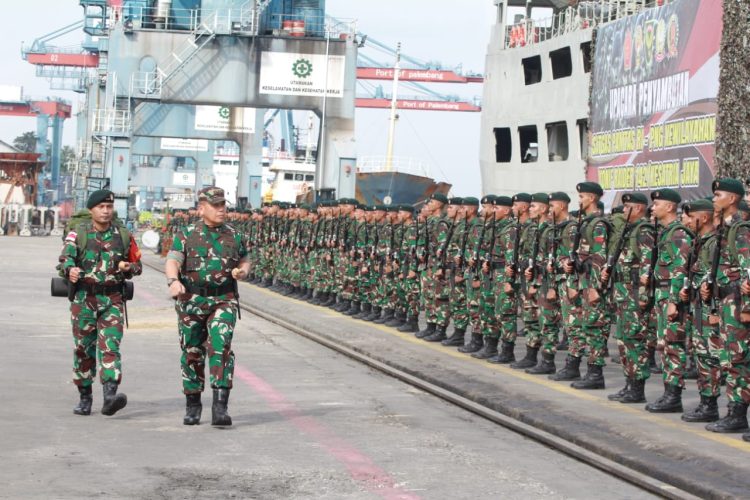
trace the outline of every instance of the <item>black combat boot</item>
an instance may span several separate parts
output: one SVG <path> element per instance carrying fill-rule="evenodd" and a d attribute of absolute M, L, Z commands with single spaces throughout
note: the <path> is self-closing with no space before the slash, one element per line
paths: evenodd
<path fill-rule="evenodd" d="M 351 303 L 351 307 L 347 310 L 343 312 L 344 315 L 349 316 L 354 316 L 360 313 L 361 311 L 360 306 L 360 302 L 356 301 L 353 300 Z"/>
<path fill-rule="evenodd" d="M 393 327 L 399 327 L 403 325 L 406 321 L 406 315 L 405 311 L 401 310 L 395 310 L 394 314 L 392 319 L 384 323 L 384 326 Z"/>
<path fill-rule="evenodd" d="M 607 399 L 611 401 L 622 401 L 623 396 L 628 393 L 630 389 L 630 385 L 633 381 L 627 377 L 625 380 L 625 387 L 624 387 L 615 393 L 607 395 Z"/>
<path fill-rule="evenodd" d="M 746 442 L 750 442 L 750 432 L 743 434 L 742 439 Z"/>
<path fill-rule="evenodd" d="M 565 359 L 565 365 L 562 370 L 546 378 L 552 380 L 562 381 L 573 380 L 578 380 L 581 376 L 581 359 L 569 354 Z"/>
<path fill-rule="evenodd" d="M 389 308 L 385 308 L 383 311 L 383 315 L 375 320 L 373 322 L 377 324 L 384 324 L 388 322 L 394 318 L 394 313 L 393 309 Z"/>
<path fill-rule="evenodd" d="M 344 299 L 339 302 L 334 308 L 335 311 L 343 313 L 343 312 L 347 311 L 351 308 L 352 304 L 352 301 L 348 299 Z"/>
<path fill-rule="evenodd" d="M 374 306 L 374 304 L 371 308 L 371 312 L 368 316 L 361 318 L 365 321 L 372 322 L 379 318 L 380 318 L 382 309 L 380 306 Z"/>
<path fill-rule="evenodd" d="M 362 304 L 361 304 L 359 312 L 353 315 L 352 316 L 353 319 L 362 319 L 370 315 L 372 311 L 372 305 L 369 303 L 364 303 Z"/>
<path fill-rule="evenodd" d="M 646 402 L 645 389 L 646 379 L 631 379 L 629 382 L 630 387 L 626 393 L 621 397 L 619 401 L 624 404 L 642 403 Z"/>
<path fill-rule="evenodd" d="M 304 297 L 303 298 L 304 301 L 310 302 L 313 300 L 314 296 L 314 289 L 311 287 L 309 287 Z"/>
<path fill-rule="evenodd" d="M 717 396 L 706 396 L 700 395 L 700 402 L 696 408 L 689 412 L 683 413 L 682 420 L 688 422 L 716 422 L 719 418 L 719 414 L 717 402 Z"/>
<path fill-rule="evenodd" d="M 648 351 L 648 366 L 650 373 L 654 374 L 658 374 L 662 373 L 662 370 L 657 363 L 656 358 L 656 350 L 649 348 Z"/>
<path fill-rule="evenodd" d="M 587 373 L 581 380 L 573 382 L 570 386 L 576 389 L 605 389 L 605 381 L 603 375 L 603 367 L 598 365 L 593 365 L 589 364 Z"/>
<path fill-rule="evenodd" d="M 126 406 L 127 402 L 127 396 L 121 393 L 117 394 L 118 383 L 110 381 L 103 384 L 103 392 L 104 400 L 101 413 L 108 416 L 114 415 L 118 411 Z"/>
<path fill-rule="evenodd" d="M 563 331 L 563 335 L 561 340 L 557 345 L 556 347 L 557 351 L 567 351 L 569 346 L 568 339 L 567 331 Z"/>
<path fill-rule="evenodd" d="M 510 364 L 510 367 L 514 369 L 521 369 L 530 368 L 536 366 L 539 348 L 533 348 L 526 346 L 526 354 L 524 358 L 516 362 Z"/>
<path fill-rule="evenodd" d="M 338 294 L 334 292 L 330 292 L 326 301 L 322 303 L 321 304 L 322 307 L 329 307 L 334 306 L 337 302 L 338 298 Z"/>
<path fill-rule="evenodd" d="M 498 353 L 497 347 L 499 342 L 499 338 L 486 336 L 483 340 L 483 345 L 482 349 L 478 351 L 471 354 L 472 357 L 478 359 L 487 359 L 496 356 Z"/>
<path fill-rule="evenodd" d="M 288 284 L 283 284 L 281 289 L 280 291 L 281 295 L 285 296 L 289 296 L 294 292 L 294 288 L 292 285 Z"/>
<path fill-rule="evenodd" d="M 447 339 L 446 331 L 447 325 L 438 325 L 434 333 L 429 336 L 425 337 L 423 340 L 430 342 L 441 342 Z"/>
<path fill-rule="evenodd" d="M 228 412 L 228 399 L 230 390 L 226 388 L 221 388 L 219 389 L 214 389 L 213 393 L 212 416 L 212 425 L 217 426 L 232 426 L 232 420 Z"/>
<path fill-rule="evenodd" d="M 397 329 L 399 332 L 410 333 L 416 333 L 419 331 L 418 318 L 417 316 L 407 316 L 406 322 L 402 326 Z"/>
<path fill-rule="evenodd" d="M 201 393 L 186 394 L 186 412 L 183 421 L 183 425 L 198 425 L 200 421 L 202 410 L 201 397 Z"/>
<path fill-rule="evenodd" d="M 436 332 L 436 324 L 434 323 L 427 323 L 426 327 L 425 329 L 420 331 L 415 334 L 416 337 L 421 339 L 429 336 Z"/>
<path fill-rule="evenodd" d="M 555 358 L 554 354 L 550 353 L 542 353 L 542 358 L 540 362 L 535 367 L 524 370 L 530 374 L 554 374 L 556 371 L 555 361 L 554 363 Z"/>
<path fill-rule="evenodd" d="M 319 305 L 327 298 L 327 294 L 321 291 L 318 291 L 317 294 L 310 302 L 313 305 Z"/>
<path fill-rule="evenodd" d="M 461 347 L 458 348 L 458 352 L 469 354 L 475 353 L 479 351 L 483 348 L 484 341 L 482 333 L 472 333 L 470 342 Z"/>
<path fill-rule="evenodd" d="M 261 281 L 260 286 L 262 286 L 264 288 L 269 288 L 272 286 L 273 282 L 272 278 L 266 278 Z"/>
<path fill-rule="evenodd" d="M 448 346 L 455 347 L 463 346 L 465 341 L 465 328 L 455 328 L 451 336 L 440 343 L 444 346 Z"/>
<path fill-rule="evenodd" d="M 74 408 L 73 413 L 79 415 L 90 415 L 93 399 L 92 394 L 92 390 L 91 386 L 85 387 L 78 386 L 79 397 L 79 401 L 78 405 Z"/>
<path fill-rule="evenodd" d="M 513 363 L 515 360 L 514 348 L 515 346 L 514 342 L 502 341 L 502 345 L 501 350 L 497 355 L 487 359 L 488 362 L 494 364 L 506 364 Z"/>
<path fill-rule="evenodd" d="M 646 410 L 653 413 L 679 413 L 683 412 L 683 409 L 681 397 L 682 389 L 681 387 L 665 383 L 664 385 L 665 390 L 662 396 L 658 398 L 655 402 L 647 404 L 645 407 Z"/>
<path fill-rule="evenodd" d="M 727 416 L 715 422 L 711 423 L 706 426 L 706 429 L 713 432 L 722 433 L 731 433 L 744 432 L 748 430 L 747 412 L 748 404 L 742 403 L 730 402 L 728 405 L 728 412 Z"/>

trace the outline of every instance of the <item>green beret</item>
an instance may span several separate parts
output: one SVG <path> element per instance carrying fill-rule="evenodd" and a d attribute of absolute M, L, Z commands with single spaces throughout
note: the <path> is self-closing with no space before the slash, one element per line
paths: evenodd
<path fill-rule="evenodd" d="M 453 206 L 459 205 L 457 206 L 463 205 L 463 198 L 459 197 L 453 197 L 449 199 L 448 204 L 449 205 L 455 205 Z"/>
<path fill-rule="evenodd" d="M 603 190 L 601 186 L 597 183 L 593 182 L 587 182 L 583 182 L 579 183 L 576 187 L 577 192 L 582 193 L 589 193 L 594 194 L 600 197 L 603 196 Z"/>
<path fill-rule="evenodd" d="M 211 186 L 201 189 L 198 193 L 198 201 L 201 202 L 205 201 L 213 205 L 214 204 L 222 203 L 226 202 L 225 193 L 223 189 L 215 186 Z"/>
<path fill-rule="evenodd" d="M 496 196 L 491 194 L 487 194 L 489 195 L 485 195 L 481 200 L 481 205 L 488 204 L 494 204 L 494 200 L 496 199 Z"/>
<path fill-rule="evenodd" d="M 531 203 L 532 199 L 532 196 L 528 193 L 522 192 L 516 194 L 512 197 L 512 201 L 514 202 L 518 202 Z"/>
<path fill-rule="evenodd" d="M 92 193 L 89 197 L 86 205 L 89 210 L 100 204 L 105 202 L 110 203 L 114 203 L 114 195 L 112 191 L 108 190 L 97 190 Z"/>
<path fill-rule="evenodd" d="M 638 192 L 633 192 L 629 193 L 624 193 L 622 196 L 622 203 L 633 203 L 645 205 L 648 205 L 649 203 L 648 199 L 644 193 Z"/>
<path fill-rule="evenodd" d="M 475 197 L 465 197 L 462 204 L 466 206 L 479 206 L 479 200 Z"/>
<path fill-rule="evenodd" d="M 298 208 L 302 210 L 310 210 L 311 208 L 309 204 L 303 203 L 301 204 L 300 204 Z"/>
<path fill-rule="evenodd" d="M 368 212 L 372 212 L 376 210 L 376 206 L 372 205 L 365 205 L 363 208 L 363 210 Z"/>
<path fill-rule="evenodd" d="M 444 204 L 448 204 L 448 200 L 447 196 L 441 193 L 434 193 L 430 198 L 431 200 L 435 200 L 439 201 Z"/>
<path fill-rule="evenodd" d="M 414 209 L 414 207 L 408 204 L 401 204 L 399 205 L 398 206 L 398 211 L 404 211 L 408 212 L 413 213 Z"/>
<path fill-rule="evenodd" d="M 387 207 L 387 212 L 394 213 L 399 211 L 400 210 L 399 205 L 391 205 Z"/>
<path fill-rule="evenodd" d="M 493 203 L 496 206 L 512 207 L 513 203 L 513 199 L 511 197 L 507 196 L 496 196 Z"/>
<path fill-rule="evenodd" d="M 743 184 L 738 180 L 730 178 L 724 178 L 715 180 L 712 185 L 712 192 L 721 191 L 729 192 L 741 196 L 745 196 L 745 190 Z"/>
<path fill-rule="evenodd" d="M 383 205 L 384 204 L 374 205 L 374 211 L 386 211 L 388 210 L 387 206 Z"/>
<path fill-rule="evenodd" d="M 571 201 L 570 197 L 564 192 L 554 192 L 550 194 L 549 199 L 551 201 L 561 201 L 566 203 L 570 203 Z"/>
<path fill-rule="evenodd" d="M 664 200 L 676 203 L 681 203 L 681 197 L 679 193 L 673 189 L 668 188 L 664 188 L 658 190 L 651 193 L 651 200 Z"/>
<path fill-rule="evenodd" d="M 549 204 L 549 195 L 546 193 L 534 193 L 531 197 L 533 202 L 548 204 Z"/>
<path fill-rule="evenodd" d="M 714 206 L 712 202 L 704 199 L 692 200 L 694 201 L 685 202 L 682 207 L 684 212 L 689 215 L 692 212 L 714 212 Z"/>
<path fill-rule="evenodd" d="M 263 202 L 262 205 L 262 207 L 268 207 L 272 206 L 272 203 L 270 202 Z"/>
<path fill-rule="evenodd" d="M 270 204 L 272 206 L 280 206 L 281 204 L 281 202 L 277 200 L 273 200 Z"/>

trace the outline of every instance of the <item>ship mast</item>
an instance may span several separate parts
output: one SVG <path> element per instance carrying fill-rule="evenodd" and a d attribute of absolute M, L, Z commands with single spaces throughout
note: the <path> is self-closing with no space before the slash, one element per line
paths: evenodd
<path fill-rule="evenodd" d="M 394 73 L 391 104 L 390 111 L 390 123 L 386 159 L 385 171 L 393 171 L 393 150 L 396 120 L 398 119 L 397 112 L 397 100 L 400 66 L 400 51 L 401 45 L 399 41 L 397 45 L 396 54 L 396 61 L 394 67 Z"/>

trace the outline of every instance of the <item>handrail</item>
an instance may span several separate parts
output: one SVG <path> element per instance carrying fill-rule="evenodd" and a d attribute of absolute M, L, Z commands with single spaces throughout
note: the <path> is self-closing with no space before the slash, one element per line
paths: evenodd
<path fill-rule="evenodd" d="M 371 173 L 394 172 L 420 176 L 430 177 L 430 168 L 425 162 L 413 158 L 405 157 L 392 157 L 389 165 L 388 157 L 384 156 L 364 156 L 357 158 L 356 169 L 357 173 Z"/>

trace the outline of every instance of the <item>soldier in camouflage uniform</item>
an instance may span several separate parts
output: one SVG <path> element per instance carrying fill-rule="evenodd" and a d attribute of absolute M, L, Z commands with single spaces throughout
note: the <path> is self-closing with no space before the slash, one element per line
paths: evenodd
<path fill-rule="evenodd" d="M 238 312 L 237 280 L 243 280 L 249 273 L 248 242 L 239 233 L 225 223 L 226 204 L 223 190 L 212 186 L 201 190 L 198 195 L 202 221 L 188 228 L 174 240 L 166 262 L 166 274 L 170 295 L 175 298 L 182 355 L 181 362 L 183 389 L 186 396 L 186 413 L 183 423 L 187 425 L 198 425 L 202 413 L 201 396 L 205 381 L 205 360 L 208 355 L 210 383 L 213 390 L 212 425 L 227 426 L 232 424 L 227 405 L 233 379 L 234 359 L 231 343 Z"/>
<path fill-rule="evenodd" d="M 59 260 L 59 270 L 76 288 L 75 296 L 70 308 L 74 343 L 73 380 L 79 391 L 80 399 L 73 413 L 80 415 L 90 415 L 92 402 L 92 386 L 95 376 L 98 357 L 100 381 L 103 385 L 103 404 L 101 412 L 105 415 L 112 415 L 127 405 L 126 394 L 117 394 L 117 389 L 122 380 L 120 348 L 123 332 L 124 301 L 123 296 L 123 281 L 141 273 L 140 252 L 132 236 L 125 230 L 112 222 L 114 211 L 114 194 L 107 190 L 99 190 L 91 194 L 87 201 L 87 207 L 91 215 L 91 224 L 85 223 L 67 234 Z"/>
<path fill-rule="evenodd" d="M 398 280 L 400 284 L 399 292 L 399 303 L 404 309 L 404 323 L 396 328 L 401 332 L 416 333 L 419 329 L 418 324 L 420 292 L 420 285 L 417 255 L 418 237 L 420 230 L 420 225 L 416 218 L 416 211 L 409 205 L 402 205 L 399 211 L 403 228 L 403 239 L 400 248 L 400 256 L 398 260 Z"/>
<path fill-rule="evenodd" d="M 706 426 L 707 430 L 715 432 L 742 432 L 748 430 L 747 411 L 750 401 L 750 285 L 748 281 L 750 265 L 750 224 L 744 221 L 738 211 L 739 202 L 745 194 L 742 183 L 734 179 L 720 179 L 713 182 L 715 212 L 721 217 L 717 245 L 720 249 L 716 272 L 712 269 L 709 274 L 714 275 L 716 286 L 712 287 L 705 283 L 701 286 L 701 297 L 707 301 L 716 301 L 717 311 L 720 319 L 719 326 L 723 349 L 720 356 L 722 373 L 726 378 L 726 392 L 729 403 L 727 416 Z M 750 441 L 750 431 L 743 435 L 744 441 Z"/>
<path fill-rule="evenodd" d="M 705 307 L 698 293 L 702 282 L 707 278 L 711 270 L 712 256 L 716 250 L 717 238 L 714 223 L 714 204 L 707 200 L 697 200 L 683 204 L 683 212 L 687 217 L 686 225 L 695 235 L 689 261 L 691 265 L 688 270 L 689 280 L 680 292 L 681 306 L 686 309 L 692 306 L 692 343 L 695 354 L 698 375 L 697 381 L 700 398 L 700 403 L 694 410 L 683 413 L 682 420 L 689 422 L 712 422 L 719 419 L 717 400 L 720 394 L 721 371 L 720 359 L 723 346 L 719 328 L 719 316 L 711 315 L 709 307 Z"/>
<path fill-rule="evenodd" d="M 645 403 L 644 387 L 651 374 L 648 365 L 647 334 L 650 312 L 648 289 L 641 284 L 648 276 L 649 268 L 655 244 L 655 236 L 653 228 L 646 216 L 648 200 L 643 193 L 625 193 L 622 197 L 627 226 L 618 243 L 621 249 L 619 255 L 613 255 L 602 274 L 603 283 L 612 282 L 612 291 L 617 319 L 616 337 L 620 346 L 619 358 L 626 380 L 625 387 L 616 393 L 609 395 L 607 399 L 624 403 Z M 613 267 L 608 264 L 613 260 Z"/>
<path fill-rule="evenodd" d="M 445 239 L 447 235 L 443 213 L 444 208 L 448 203 L 448 198 L 440 193 L 435 193 L 424 207 L 425 215 L 425 221 L 423 227 L 422 241 L 417 250 L 417 255 L 420 261 L 422 273 L 421 284 L 423 308 L 427 325 L 425 329 L 416 333 L 416 338 L 425 338 L 436 332 L 438 319 L 438 308 L 436 291 L 437 281 L 435 274 L 440 267 L 437 257 L 438 242 Z"/>
<path fill-rule="evenodd" d="M 683 289 L 684 282 L 688 275 L 687 266 L 693 235 L 680 221 L 677 215 L 677 207 L 681 200 L 679 193 L 671 189 L 661 189 L 652 193 L 651 197 L 654 202 L 652 210 L 661 227 L 657 240 L 657 257 L 655 267 L 652 271 L 654 294 L 654 301 L 657 313 L 657 339 L 664 346 L 663 367 L 664 394 L 654 402 L 646 405 L 646 411 L 659 413 L 670 412 L 682 412 L 681 394 L 684 387 L 684 376 L 686 364 L 686 336 L 685 327 L 678 319 L 679 292 Z"/>

